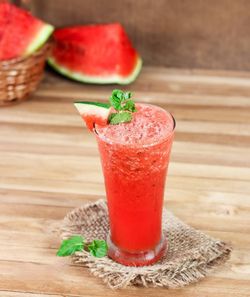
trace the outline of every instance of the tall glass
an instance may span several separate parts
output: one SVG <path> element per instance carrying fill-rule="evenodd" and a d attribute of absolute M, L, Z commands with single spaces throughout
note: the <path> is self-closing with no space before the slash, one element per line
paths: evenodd
<path fill-rule="evenodd" d="M 174 118 L 166 111 L 158 107 L 156 107 L 166 114 L 172 126 L 169 132 L 157 137 L 157 142 L 137 143 L 127 143 L 122 137 L 114 140 L 103 136 L 96 128 L 95 132 L 101 158 L 106 190 L 110 224 L 110 233 L 107 240 L 109 249 L 108 254 L 115 261 L 128 266 L 140 266 L 149 265 L 155 262 L 161 258 L 167 246 L 166 238 L 162 232 L 162 214 L 164 190 L 166 176 L 174 133 L 175 123 Z M 146 105 L 150 108 L 157 108 L 152 105 Z"/>

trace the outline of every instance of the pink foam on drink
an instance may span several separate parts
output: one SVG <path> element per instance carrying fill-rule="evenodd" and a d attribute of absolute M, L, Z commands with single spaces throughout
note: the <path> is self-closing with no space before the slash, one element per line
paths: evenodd
<path fill-rule="evenodd" d="M 131 122 L 118 124 L 118 125 L 109 125 L 102 127 L 96 125 L 96 131 L 101 138 L 109 142 L 129 144 L 133 144 L 148 145 L 160 142 L 163 138 L 164 139 L 173 132 L 174 126 L 174 121 L 172 115 L 160 107 L 147 104 L 136 104 L 137 112 L 133 113 L 133 118 Z"/>

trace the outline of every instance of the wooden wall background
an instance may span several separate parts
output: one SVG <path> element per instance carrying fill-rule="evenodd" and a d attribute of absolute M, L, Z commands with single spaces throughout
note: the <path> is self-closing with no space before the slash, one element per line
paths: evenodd
<path fill-rule="evenodd" d="M 66 26 L 74 24 L 113 22 L 119 21 L 125 26 L 126 30 L 143 57 L 146 64 L 172 67 L 193 68 L 245 70 L 250 70 L 250 0 L 244 0 L 130 0 L 30 0 L 33 9 L 37 15 L 57 26 Z"/>

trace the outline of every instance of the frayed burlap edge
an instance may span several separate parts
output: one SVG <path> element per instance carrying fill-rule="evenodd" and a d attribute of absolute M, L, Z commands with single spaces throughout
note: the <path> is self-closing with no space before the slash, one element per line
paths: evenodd
<path fill-rule="evenodd" d="M 166 210 L 164 210 L 163 221 L 163 229 L 167 234 L 169 248 L 163 259 L 154 265 L 141 267 L 128 267 L 115 262 L 108 257 L 100 258 L 95 258 L 85 251 L 76 253 L 72 258 L 73 262 L 83 266 L 88 267 L 93 275 L 100 277 L 111 288 L 115 289 L 120 288 L 124 288 L 130 285 L 149 287 L 150 286 L 155 287 L 178 288 L 200 280 L 206 276 L 210 271 L 219 265 L 224 263 L 229 259 L 231 251 L 231 247 L 224 242 L 214 239 L 199 231 L 185 224 Z M 61 237 L 64 239 L 77 234 L 83 235 L 88 242 L 94 239 L 105 239 L 109 228 L 107 206 L 105 200 L 98 200 L 97 202 L 87 204 L 70 212 L 63 221 L 61 229 Z"/>

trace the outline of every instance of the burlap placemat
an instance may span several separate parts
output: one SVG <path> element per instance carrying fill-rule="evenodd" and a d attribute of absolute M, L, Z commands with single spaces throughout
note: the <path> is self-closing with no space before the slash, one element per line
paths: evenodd
<path fill-rule="evenodd" d="M 168 241 L 168 250 L 162 259 L 154 265 L 141 267 L 128 267 L 117 263 L 107 257 L 101 258 L 96 258 L 92 256 L 86 251 L 76 253 L 73 257 L 73 261 L 89 268 L 94 275 L 100 277 L 110 288 L 123 288 L 129 285 L 134 285 L 172 288 L 181 287 L 201 279 L 206 276 L 211 269 L 225 262 L 230 257 L 231 248 L 226 243 L 211 237 L 185 224 L 169 212 L 164 209 L 163 218 L 163 230 L 166 232 Z M 105 200 L 100 200 L 94 203 L 87 204 L 70 212 L 64 219 L 61 230 L 61 236 L 64 239 L 76 234 L 83 235 L 87 242 L 96 239 L 105 239 L 109 230 L 109 225 L 107 207 Z"/>

